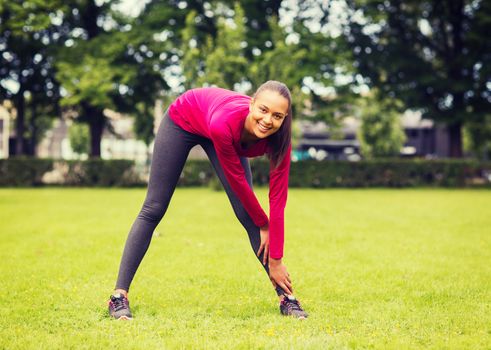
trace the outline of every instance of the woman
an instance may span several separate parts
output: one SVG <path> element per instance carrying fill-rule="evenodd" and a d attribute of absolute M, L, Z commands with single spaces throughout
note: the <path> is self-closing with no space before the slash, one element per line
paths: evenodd
<path fill-rule="evenodd" d="M 165 114 L 156 136 L 147 195 L 142 208 L 129 233 L 124 250 L 114 293 L 108 302 L 110 315 L 117 319 L 132 319 L 127 294 L 133 277 L 150 243 L 153 231 L 165 213 L 190 150 L 194 146 L 199 144 L 203 147 L 224 187 L 237 217 L 248 233 L 252 248 L 268 274 L 280 300 L 280 313 L 304 319 L 307 315 L 293 295 L 291 279 L 282 261 L 284 232 L 284 209 L 286 204 L 290 163 L 292 110 L 290 92 L 284 84 L 276 81 L 269 81 L 260 86 L 252 98 L 235 92 L 219 88 L 201 88 L 189 90 L 174 101 Z M 254 157 L 267 154 L 270 160 L 270 219 L 263 211 L 252 189 L 252 177 L 247 157 Z"/>

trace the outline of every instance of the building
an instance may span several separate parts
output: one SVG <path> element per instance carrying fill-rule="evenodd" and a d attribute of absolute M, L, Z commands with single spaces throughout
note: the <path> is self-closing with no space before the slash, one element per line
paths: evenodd
<path fill-rule="evenodd" d="M 4 106 L 0 105 L 0 159 L 8 158 L 9 154 L 9 146 L 10 126 L 10 114 Z"/>
<path fill-rule="evenodd" d="M 449 144 L 449 136 L 445 126 L 434 122 L 432 120 L 422 119 L 420 113 L 407 111 L 402 118 L 402 123 L 406 136 L 406 141 L 402 153 L 403 156 L 411 156 L 439 158 L 449 157 L 450 153 Z"/>
<path fill-rule="evenodd" d="M 105 114 L 113 132 L 109 132 L 107 127 L 103 133 L 101 143 L 101 158 L 106 159 L 130 159 L 134 160 L 138 163 L 146 163 L 148 156 L 148 149 L 144 142 L 136 139 L 133 130 L 133 118 L 106 109 Z M 53 128 L 46 132 L 46 135 L 37 147 L 36 156 L 43 158 L 68 159 L 82 159 L 87 158 L 87 155 L 81 155 L 74 153 L 70 145 L 69 136 L 69 128 L 75 122 L 69 117 L 63 114 L 62 118 L 55 120 Z"/>
<path fill-rule="evenodd" d="M 333 137 L 331 130 L 325 123 L 321 122 L 300 121 L 299 124 L 302 136 L 298 143 L 296 152 L 294 154 L 294 160 L 308 159 L 327 160 L 347 160 L 356 161 L 361 159 L 360 152 L 360 145 L 356 135 L 357 130 L 359 127 L 359 121 L 352 117 L 344 118 L 341 128 L 337 133 L 343 137 Z"/>
<path fill-rule="evenodd" d="M 360 144 L 357 138 L 357 133 L 360 126 L 360 120 L 353 117 L 343 118 L 342 126 L 334 132 L 325 123 L 302 120 L 298 122 L 301 136 L 294 151 L 293 159 L 342 160 L 356 161 L 361 159 L 360 150 Z M 402 124 L 407 138 L 401 153 L 402 157 L 417 157 L 440 158 L 449 156 L 449 138 L 445 126 L 437 124 L 430 120 L 422 119 L 420 113 L 408 111 L 402 117 Z M 107 109 L 105 113 L 114 132 L 104 131 L 101 143 L 101 158 L 106 159 L 130 159 L 135 160 L 137 164 L 149 164 L 153 143 L 148 147 L 141 141 L 137 140 L 133 130 L 134 118 Z M 73 122 L 73 116 L 65 114 L 62 118 L 55 120 L 53 128 L 46 132 L 45 136 L 36 149 L 36 155 L 43 158 L 66 159 L 85 159 L 88 155 L 79 155 L 73 152 L 70 145 L 68 131 Z M 9 124 L 10 116 L 8 110 L 0 105 L 0 158 L 7 158 L 9 153 Z M 155 116 L 154 131 L 156 132 L 163 115 L 164 107 L 160 101 L 155 104 Z M 191 151 L 189 159 L 207 159 L 206 154 L 200 146 L 196 146 Z"/>
<path fill-rule="evenodd" d="M 111 110 L 105 110 L 104 112 L 110 124 L 110 128 L 106 127 L 103 133 L 101 143 L 101 159 L 128 159 L 135 160 L 138 166 L 148 164 L 153 148 L 153 143 L 147 147 L 143 141 L 137 139 L 133 130 L 134 118 Z M 73 118 L 66 113 L 59 119 L 55 120 L 53 128 L 47 132 L 45 136 L 36 149 L 36 156 L 43 158 L 66 159 L 85 159 L 88 155 L 81 155 L 74 153 L 70 145 L 69 136 L 69 128 L 74 123 Z M 163 108 L 162 103 L 156 103 L 155 112 L 154 132 L 156 132 L 161 121 Z M 206 153 L 198 146 L 192 149 L 189 158 L 206 158 Z M 109 128 L 114 132 L 108 132 Z"/>
<path fill-rule="evenodd" d="M 335 138 L 328 125 L 322 122 L 299 121 L 302 136 L 299 141 L 295 157 L 299 159 L 336 160 L 345 160 L 356 161 L 361 159 L 360 150 L 360 144 L 357 138 L 357 132 L 361 125 L 360 120 L 352 117 L 348 117 L 343 120 L 340 130 L 336 132 Z M 445 158 L 450 156 L 449 149 L 449 138 L 447 130 L 445 126 L 426 119 L 421 119 L 421 113 L 408 111 L 402 115 L 401 120 L 402 126 L 406 136 L 406 140 L 400 154 L 403 157 Z"/>

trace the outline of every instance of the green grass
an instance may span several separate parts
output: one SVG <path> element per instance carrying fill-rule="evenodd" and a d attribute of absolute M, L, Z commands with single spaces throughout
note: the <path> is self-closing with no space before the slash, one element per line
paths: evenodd
<path fill-rule="evenodd" d="M 422 189 L 410 190 L 290 190 L 287 210 L 285 258 L 297 296 L 311 316 L 308 320 L 300 321 L 280 316 L 275 295 L 268 279 L 251 251 L 247 236 L 234 216 L 225 194 L 204 189 L 178 189 L 167 213 L 133 282 L 130 297 L 135 319 L 130 322 L 112 321 L 106 315 L 106 301 L 114 284 L 126 235 L 145 195 L 144 189 L 1 189 L 0 194 L 0 349 L 92 349 L 103 348 L 126 349 L 197 348 L 220 349 L 344 349 L 348 348 L 403 349 L 491 349 L 491 191 Z M 259 197 L 265 204 L 268 191 L 259 188 Z"/>

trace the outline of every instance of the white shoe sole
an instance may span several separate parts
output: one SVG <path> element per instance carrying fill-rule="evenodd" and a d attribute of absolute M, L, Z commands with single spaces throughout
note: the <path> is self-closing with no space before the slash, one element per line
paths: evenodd
<path fill-rule="evenodd" d="M 121 316 L 116 320 L 131 320 L 134 319 L 127 316 L 123 316 L 125 315 Z"/>

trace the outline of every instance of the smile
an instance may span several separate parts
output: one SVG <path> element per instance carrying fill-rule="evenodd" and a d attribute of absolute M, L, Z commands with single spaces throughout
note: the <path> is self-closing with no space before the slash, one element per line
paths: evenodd
<path fill-rule="evenodd" d="M 258 122 L 258 127 L 260 131 L 265 132 L 269 131 L 271 128 L 272 127 L 267 127 Z"/>

